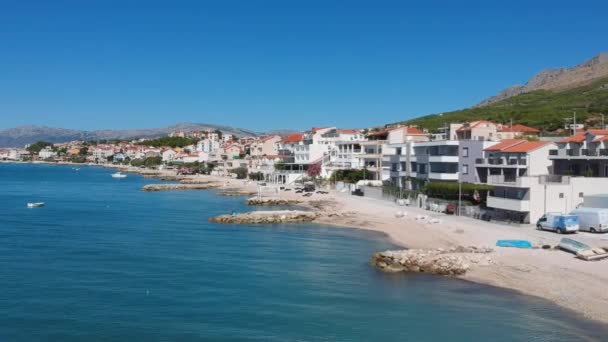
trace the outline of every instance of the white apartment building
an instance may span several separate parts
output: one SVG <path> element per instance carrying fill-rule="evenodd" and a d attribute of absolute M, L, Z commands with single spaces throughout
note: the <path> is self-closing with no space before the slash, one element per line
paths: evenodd
<path fill-rule="evenodd" d="M 48 147 L 45 147 L 39 151 L 38 156 L 39 158 L 44 160 L 45 159 L 53 158 L 57 156 L 57 152 L 53 151 L 52 148 Z"/>
<path fill-rule="evenodd" d="M 582 203 L 585 195 L 594 195 L 608 192 L 608 178 L 577 177 L 554 175 L 552 162 L 549 158 L 550 151 L 555 149 L 556 145 L 550 142 L 530 141 L 515 139 L 508 139 L 484 149 L 485 157 L 477 160 L 476 164 L 480 177 L 480 183 L 494 186 L 487 199 L 487 207 L 495 209 L 497 217 L 523 223 L 534 223 L 543 215 L 548 212 L 557 212 L 568 213 Z"/>
<path fill-rule="evenodd" d="M 595 177 L 608 177 L 608 130 L 590 129 L 585 132 L 577 134 L 557 142 L 556 148 L 551 150 L 548 157 L 553 161 L 554 173 L 560 175 L 586 176 Z"/>
<path fill-rule="evenodd" d="M 220 140 L 209 138 L 201 140 L 197 142 L 196 151 L 210 153 L 215 152 L 219 150 L 221 146 L 221 145 L 219 141 Z M 214 134 L 217 136 L 217 134 L 213 133 Z"/>

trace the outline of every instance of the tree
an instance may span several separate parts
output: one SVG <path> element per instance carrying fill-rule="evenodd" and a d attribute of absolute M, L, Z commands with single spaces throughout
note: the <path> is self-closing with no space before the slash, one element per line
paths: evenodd
<path fill-rule="evenodd" d="M 31 153 L 38 153 L 44 148 L 48 146 L 53 146 L 53 144 L 48 142 L 42 141 L 37 141 L 37 142 L 27 147 L 27 150 Z"/>
<path fill-rule="evenodd" d="M 190 145 L 196 144 L 199 140 L 195 138 L 177 137 L 160 137 L 162 138 L 153 139 L 142 142 L 143 145 L 155 147 L 168 146 L 173 148 L 178 147 L 184 147 Z"/>
<path fill-rule="evenodd" d="M 87 155 L 88 151 L 88 147 L 85 146 L 85 147 L 80 148 L 79 151 L 79 155 L 83 156 Z"/>
<path fill-rule="evenodd" d="M 285 168 L 285 163 L 281 161 L 280 161 L 274 164 L 275 171 L 276 170 L 285 170 L 286 166 Z"/>
<path fill-rule="evenodd" d="M 309 165 L 307 172 L 307 175 L 310 177 L 314 178 L 320 175 L 321 173 L 321 163 L 317 163 Z"/>
<path fill-rule="evenodd" d="M 149 157 L 145 159 L 143 164 L 147 167 L 154 167 L 158 166 L 162 164 L 162 157 Z"/>
<path fill-rule="evenodd" d="M 240 167 L 230 170 L 230 172 L 236 174 L 238 180 L 239 179 L 245 179 L 247 176 L 247 168 L 243 167 Z"/>

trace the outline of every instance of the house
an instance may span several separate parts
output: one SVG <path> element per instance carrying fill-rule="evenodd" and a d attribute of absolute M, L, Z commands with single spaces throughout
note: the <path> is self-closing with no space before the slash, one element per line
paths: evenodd
<path fill-rule="evenodd" d="M 241 154 L 241 149 L 239 145 L 238 144 L 226 143 L 222 149 L 222 159 L 225 160 L 235 159 L 239 159 L 239 158 Z"/>
<path fill-rule="evenodd" d="M 538 137 L 540 133 L 538 129 L 520 124 L 516 124 L 511 126 L 502 125 L 498 130 L 496 136 L 499 140 L 519 138 L 532 137 Z"/>
<path fill-rule="evenodd" d="M 277 144 L 281 139 L 281 137 L 277 135 L 272 135 L 268 136 L 262 137 L 255 140 L 249 144 L 249 153 L 251 156 L 278 155 L 278 150 Z"/>
<path fill-rule="evenodd" d="M 161 152 L 162 161 L 165 163 L 169 163 L 175 160 L 177 153 L 176 151 L 170 148 L 165 150 Z"/>

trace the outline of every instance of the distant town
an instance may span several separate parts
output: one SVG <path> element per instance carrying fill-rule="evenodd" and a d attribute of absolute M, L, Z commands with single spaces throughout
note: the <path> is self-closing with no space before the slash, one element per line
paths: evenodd
<path fill-rule="evenodd" d="M 167 137 L 126 141 L 75 141 L 55 144 L 40 142 L 20 148 L 0 149 L 0 160 L 25 162 L 30 161 L 111 165 L 117 164 L 140 168 L 175 169 L 182 174 L 209 174 L 289 185 L 306 180 L 321 180 L 354 184 L 364 181 L 366 185 L 382 187 L 384 194 L 415 201 L 417 193 L 448 202 L 464 199 L 461 214 L 483 219 L 487 216 L 493 219 L 521 223 L 533 223 L 547 212 L 569 212 L 582 203 L 585 196 L 600 194 L 608 189 L 608 130 L 574 127 L 570 137 L 548 138 L 539 137 L 539 129 L 519 124 L 503 124 L 481 120 L 459 124 L 451 124 L 432 134 L 417 127 L 401 125 L 368 129 L 345 129 L 334 127 L 315 127 L 299 133 L 285 136 L 238 137 L 215 130 L 171 132 Z"/>

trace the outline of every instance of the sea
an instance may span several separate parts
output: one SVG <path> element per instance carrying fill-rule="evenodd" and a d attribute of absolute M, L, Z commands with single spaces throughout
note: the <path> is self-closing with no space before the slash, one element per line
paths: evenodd
<path fill-rule="evenodd" d="M 131 174 L 123 180 L 109 176 L 115 171 L 99 167 L 19 164 L 0 164 L 0 341 L 454 341 L 608 341 L 608 328 L 547 301 L 506 290 L 438 276 L 382 273 L 370 265 L 369 260 L 374 252 L 395 248 L 384 236 L 366 231 L 309 224 L 271 225 L 221 225 L 209 223 L 208 218 L 214 215 L 252 210 L 244 204 L 245 197 L 222 197 L 211 191 L 141 192 L 142 185 L 161 182 Z M 27 209 L 27 202 L 46 202 L 44 207 Z"/>

